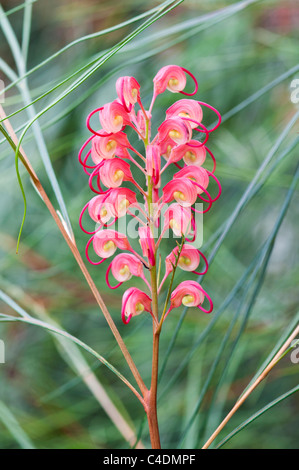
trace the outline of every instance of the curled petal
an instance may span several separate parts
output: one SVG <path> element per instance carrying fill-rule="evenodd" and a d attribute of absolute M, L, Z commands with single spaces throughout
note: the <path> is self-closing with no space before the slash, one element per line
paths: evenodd
<path fill-rule="evenodd" d="M 132 205 L 137 203 L 136 194 L 131 190 L 127 188 L 116 188 L 111 190 L 109 197 L 109 201 L 112 213 L 118 218 L 124 216 L 127 212 L 128 208 Z"/>
<path fill-rule="evenodd" d="M 147 294 L 136 288 L 132 287 L 127 289 L 123 295 L 122 302 L 122 308 L 121 313 L 122 319 L 125 324 L 128 324 L 132 317 L 132 316 L 136 316 L 140 314 L 144 311 L 151 313 L 151 298 Z"/>
<path fill-rule="evenodd" d="M 183 178 L 177 178 L 172 180 L 166 184 L 163 189 L 163 200 L 166 204 L 174 199 L 181 205 L 186 207 L 190 206 L 194 204 L 197 198 L 197 189 L 193 183 L 187 178 L 181 177 Z"/>
<path fill-rule="evenodd" d="M 101 194 L 94 197 L 89 201 L 88 208 L 88 212 L 93 221 L 99 223 L 106 224 L 113 216 L 114 218 L 113 208 L 107 200 L 109 195 L 107 194 Z"/>
<path fill-rule="evenodd" d="M 154 94 L 157 95 L 164 92 L 167 89 L 172 92 L 180 92 L 185 88 L 186 84 L 186 76 L 182 67 L 175 65 L 169 65 L 161 68 L 156 75 L 153 80 L 154 84 Z"/>
<path fill-rule="evenodd" d="M 213 128 L 208 131 L 210 133 L 214 131 L 220 126 L 222 118 L 220 112 L 212 106 L 204 102 L 198 101 L 198 104 L 212 110 L 217 115 L 218 119 L 217 123 Z"/>
<path fill-rule="evenodd" d="M 95 251 L 97 255 L 103 258 L 107 258 L 113 255 L 117 248 L 124 250 L 131 251 L 132 249 L 128 240 L 126 236 L 119 232 L 112 230 L 109 229 L 105 230 L 100 230 L 94 235 L 93 240 L 93 246 Z"/>
<path fill-rule="evenodd" d="M 140 85 L 134 77 L 128 76 L 119 77 L 116 83 L 116 88 L 117 94 L 126 111 L 130 112 L 135 103 L 140 99 Z"/>
<path fill-rule="evenodd" d="M 111 159 L 115 157 L 115 155 L 122 155 L 124 150 L 125 149 L 130 147 L 130 144 L 126 135 L 124 132 L 119 132 L 111 135 L 104 132 L 104 136 L 95 136 L 92 142 L 91 156 L 93 161 L 97 164 L 101 162 L 104 159 Z"/>
<path fill-rule="evenodd" d="M 175 142 L 169 137 L 167 138 L 166 138 L 162 141 L 158 143 L 160 154 L 162 156 L 167 160 L 168 160 L 170 156 L 173 149 L 174 148 L 177 146 Z"/>
<path fill-rule="evenodd" d="M 130 168 L 130 165 L 126 162 L 118 158 L 114 158 L 113 160 L 105 160 L 100 170 L 100 180 L 106 187 L 111 188 L 116 188 L 121 185 L 123 181 L 132 181 L 132 176 Z"/>
<path fill-rule="evenodd" d="M 192 143 L 198 141 L 189 140 L 191 141 L 185 144 L 179 145 L 173 148 L 170 153 L 169 158 L 170 163 L 174 163 L 179 161 L 179 160 L 183 159 L 185 164 L 187 165 L 202 166 L 206 158 L 206 150 L 205 146 L 193 146 Z"/>
<path fill-rule="evenodd" d="M 190 165 L 183 168 L 178 172 L 174 175 L 174 179 L 181 178 L 188 178 L 188 179 L 198 184 L 194 186 L 196 186 L 197 190 L 197 194 L 201 194 L 204 190 L 202 188 L 206 189 L 208 187 L 209 181 L 209 177 L 208 172 L 204 168 L 195 166 L 194 165 Z M 202 186 L 201 187 L 197 186 L 198 185 Z"/>
<path fill-rule="evenodd" d="M 182 270 L 191 272 L 195 270 L 198 266 L 200 262 L 200 257 L 199 250 L 192 245 L 184 244 L 182 249 L 180 255 L 178 262 L 178 265 Z M 166 257 L 166 266 L 167 271 L 172 271 L 172 265 L 175 265 L 176 259 L 179 251 L 179 247 L 175 247 L 173 251 Z"/>
<path fill-rule="evenodd" d="M 106 281 L 109 288 L 114 289 L 118 288 L 122 283 L 130 279 L 133 275 L 141 278 L 145 280 L 143 272 L 143 264 L 135 255 L 126 253 L 121 253 L 115 257 L 108 267 L 106 274 Z M 110 269 L 114 277 L 119 283 L 115 286 L 111 286 L 109 281 L 109 277 Z"/>
<path fill-rule="evenodd" d="M 121 253 L 114 258 L 111 265 L 111 269 L 112 273 L 116 280 L 123 282 L 129 280 L 133 276 L 142 277 L 143 269 L 143 264 L 135 255 L 126 253 Z"/>
<path fill-rule="evenodd" d="M 173 231 L 176 236 L 180 236 L 189 234 L 191 230 L 192 226 L 191 221 L 192 217 L 190 207 L 184 207 L 177 203 L 174 203 L 169 206 L 164 215 L 164 226 L 163 231 L 170 227 Z"/>
<path fill-rule="evenodd" d="M 170 302 L 171 302 L 169 311 L 166 313 L 168 314 L 171 309 L 179 307 L 183 304 L 187 307 L 191 307 L 195 306 L 199 308 L 206 313 L 210 313 L 213 309 L 213 304 L 211 299 L 201 286 L 197 282 L 193 281 L 184 281 L 179 284 L 177 288 L 173 291 L 171 295 Z M 209 309 L 203 309 L 202 305 L 205 299 L 206 297 L 210 304 Z"/>
<path fill-rule="evenodd" d="M 115 100 L 115 101 L 108 103 L 104 105 L 100 112 L 100 121 L 103 128 L 108 134 L 116 133 L 122 130 L 122 128 L 130 123 L 130 118 L 127 111 L 121 103 Z"/>
<path fill-rule="evenodd" d="M 192 129 L 189 121 L 184 119 L 180 117 L 173 117 L 168 119 L 167 119 L 159 126 L 158 131 L 159 140 L 158 141 L 159 144 L 165 140 L 171 139 L 175 144 L 180 145 L 190 141 L 192 134 Z"/>
<path fill-rule="evenodd" d="M 195 100 L 185 99 L 176 101 L 172 106 L 167 109 L 166 114 L 167 119 L 175 116 L 182 117 L 190 119 L 190 125 L 192 129 L 198 127 L 198 123 L 202 121 L 203 114 L 202 109 L 198 102 Z"/>

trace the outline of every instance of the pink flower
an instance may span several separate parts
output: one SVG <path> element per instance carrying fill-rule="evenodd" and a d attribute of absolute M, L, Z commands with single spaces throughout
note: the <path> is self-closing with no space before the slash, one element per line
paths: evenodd
<path fill-rule="evenodd" d="M 111 207 L 111 211 L 114 215 L 114 216 L 118 218 L 124 216 L 127 212 L 130 206 L 137 204 L 136 194 L 131 190 L 127 188 L 116 188 L 111 190 L 108 200 Z"/>
<path fill-rule="evenodd" d="M 123 234 L 114 230 L 106 229 L 108 230 L 100 230 L 92 237 L 93 241 L 93 246 L 96 254 L 102 258 L 107 258 L 112 256 L 115 252 L 117 248 L 123 250 L 132 251 L 130 244 L 126 236 Z"/>
<path fill-rule="evenodd" d="M 164 215 L 164 225 L 163 232 L 170 227 L 173 231 L 176 236 L 180 236 L 188 234 L 191 230 L 192 226 L 191 221 L 191 212 L 190 207 L 184 207 L 177 203 L 173 203 L 175 204 L 170 205 L 166 211 Z"/>
<path fill-rule="evenodd" d="M 140 99 L 140 85 L 134 77 L 128 76 L 119 77 L 116 83 L 116 88 L 117 94 L 126 111 L 130 112 L 135 103 Z"/>
<path fill-rule="evenodd" d="M 165 140 L 171 139 L 175 144 L 180 145 L 190 141 L 192 134 L 192 129 L 188 121 L 184 121 L 181 117 L 174 117 L 165 120 L 159 127 L 158 130 L 159 139 L 158 142 L 159 144 Z"/>
<path fill-rule="evenodd" d="M 188 244 L 184 244 L 178 261 L 178 265 L 182 270 L 192 272 L 197 268 L 200 262 L 200 255 L 198 249 L 192 245 Z M 166 271 L 171 272 L 176 262 L 176 258 L 178 254 L 179 248 L 177 245 L 172 251 L 166 258 Z"/>
<path fill-rule="evenodd" d="M 181 177 L 183 178 L 177 178 L 170 181 L 164 186 L 163 191 L 163 202 L 167 203 L 172 201 L 174 198 L 181 206 L 188 207 L 194 204 L 197 198 L 197 190 L 194 184 L 187 178 Z"/>
<path fill-rule="evenodd" d="M 115 158 L 111 160 L 105 160 L 100 170 L 101 181 L 106 187 L 111 188 L 116 188 L 120 186 L 123 181 L 132 181 L 132 176 L 130 168 L 130 165 L 126 162 L 118 158 Z"/>
<path fill-rule="evenodd" d="M 103 132 L 103 136 L 95 136 L 92 141 L 91 158 L 96 164 L 100 163 L 104 159 L 111 159 L 115 157 L 115 155 L 124 155 L 124 150 L 130 146 L 127 136 L 124 132 L 119 132 L 112 135 L 105 132 Z"/>
<path fill-rule="evenodd" d="M 158 143 L 160 154 L 162 156 L 167 160 L 168 160 L 170 156 L 173 149 L 177 147 L 177 145 L 169 136 L 162 141 Z M 172 161 L 169 163 L 173 163 L 173 161 Z"/>
<path fill-rule="evenodd" d="M 182 67 L 174 65 L 171 65 L 162 67 L 156 75 L 153 80 L 154 84 L 154 93 L 157 95 L 164 92 L 167 89 L 172 92 L 180 92 L 185 88 L 186 84 L 186 76 L 182 68 Z"/>
<path fill-rule="evenodd" d="M 116 256 L 110 264 L 107 270 L 106 275 L 106 281 L 109 288 L 114 289 L 118 288 L 122 283 L 128 280 L 133 276 L 139 277 L 143 279 L 149 287 L 150 287 L 144 275 L 143 270 L 143 264 L 135 255 L 126 253 L 121 253 Z M 109 277 L 110 269 L 114 277 L 119 283 L 115 286 L 111 286 L 109 281 Z"/>
<path fill-rule="evenodd" d="M 168 314 L 173 308 L 177 308 L 183 305 L 187 307 L 197 307 L 206 313 L 210 313 L 213 309 L 213 304 L 211 299 L 201 286 L 197 282 L 188 280 L 180 283 L 176 289 L 172 293 L 170 299 L 170 307 L 164 318 L 165 319 Z M 210 304 L 209 309 L 203 309 L 202 305 L 205 299 L 206 297 Z"/>
<path fill-rule="evenodd" d="M 199 105 L 197 101 L 189 99 L 183 99 L 176 102 L 170 107 L 167 109 L 166 114 L 167 119 L 177 116 L 191 120 L 189 122 L 192 129 L 198 127 L 198 123 L 202 121 L 203 114 L 201 106 Z"/>
<path fill-rule="evenodd" d="M 153 237 L 152 232 L 149 226 L 143 226 L 138 229 L 140 239 L 140 243 L 143 254 L 148 260 L 150 265 L 153 266 L 155 265 L 155 241 Z"/>
<path fill-rule="evenodd" d="M 172 149 L 170 154 L 169 159 L 171 163 L 176 162 L 183 159 L 186 165 L 202 166 L 206 158 L 206 148 L 203 146 L 191 146 L 192 142 L 198 142 L 190 140 L 190 142 L 177 146 Z"/>
<path fill-rule="evenodd" d="M 194 182 L 196 188 L 197 194 L 200 194 L 208 187 L 209 183 L 209 176 L 207 172 L 204 168 L 195 166 L 194 165 L 190 165 L 185 167 L 175 174 L 174 175 L 174 179 L 187 178 L 192 182 Z"/>
<path fill-rule="evenodd" d="M 88 212 L 93 221 L 97 222 L 101 222 L 102 224 L 106 224 L 114 215 L 112 211 L 112 208 L 110 204 L 106 202 L 107 200 L 107 195 L 102 195 L 102 194 L 94 197 L 89 201 L 88 208 Z"/>
<path fill-rule="evenodd" d="M 121 253 L 114 258 L 111 264 L 111 269 L 112 273 L 116 280 L 123 282 L 129 280 L 133 275 L 135 276 L 142 277 L 143 271 L 143 264 L 135 255 L 127 253 Z"/>
<path fill-rule="evenodd" d="M 132 316 L 136 316 L 140 314 L 145 311 L 151 313 L 151 298 L 147 294 L 136 288 L 132 287 L 127 289 L 123 295 L 122 304 L 122 308 L 121 313 L 122 319 L 125 324 L 128 324 L 132 317 Z"/>
<path fill-rule="evenodd" d="M 121 103 L 115 100 L 113 102 L 105 104 L 100 112 L 100 121 L 103 128 L 108 134 L 116 133 L 122 130 L 124 126 L 130 124 L 130 118 L 127 111 Z"/>
<path fill-rule="evenodd" d="M 160 183 L 161 159 L 159 149 L 160 148 L 156 145 L 148 145 L 146 151 L 146 166 L 147 176 L 151 176 L 154 188 L 160 187 Z"/>

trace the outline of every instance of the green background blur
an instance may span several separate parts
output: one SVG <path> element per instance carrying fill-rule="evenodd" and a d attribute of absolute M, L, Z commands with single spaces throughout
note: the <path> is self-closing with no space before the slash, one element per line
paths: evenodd
<path fill-rule="evenodd" d="M 211 253 L 216 241 L 266 157 L 274 151 L 260 188 L 237 215 L 213 260 L 202 284 L 214 299 L 215 311 L 208 316 L 193 308 L 184 315 L 181 310 L 174 310 L 165 322 L 161 339 L 161 365 L 164 369 L 160 382 L 158 410 L 163 448 L 200 448 L 237 399 L 298 313 L 298 237 L 299 197 L 296 189 L 274 242 L 273 250 L 263 277 L 257 273 L 243 283 L 211 327 L 211 322 L 232 290 L 254 260 L 253 268 L 261 260 L 260 249 L 271 234 L 294 176 L 298 158 L 298 123 L 293 126 L 276 149 L 276 144 L 299 108 L 291 99 L 291 81 L 299 77 L 298 60 L 299 5 L 294 1 L 272 1 L 238 2 L 185 0 L 182 4 L 149 27 L 110 59 L 79 87 L 43 115 L 38 121 L 65 201 L 78 246 L 83 256 L 88 237 L 78 227 L 80 210 L 92 195 L 77 157 L 79 148 L 89 135 L 85 125 L 86 116 L 93 109 L 115 98 L 115 82 L 119 75 L 133 75 L 141 85 L 143 103 L 148 106 L 151 99 L 153 77 L 162 66 L 175 63 L 192 71 L 199 81 L 198 99 L 214 105 L 223 115 L 223 124 L 211 137 L 210 147 L 217 159 L 216 175 L 221 180 L 223 195 L 204 217 L 204 254 Z M 52 318 L 66 330 L 92 347 L 131 380 L 131 375 L 110 331 L 89 290 L 66 244 L 22 167 L 21 173 L 27 198 L 28 209 L 19 251 L 16 256 L 16 242 L 23 213 L 23 201 L 16 177 L 13 151 L 1 137 L 0 152 L 0 289 L 11 301 L 0 300 L 0 312 L 15 316 L 12 300 L 34 317 Z M 0 337 L 6 344 L 6 363 L 0 365 L 0 448 L 127 448 L 128 444 L 95 397 L 73 369 L 61 348 L 45 329 L 19 323 L 0 323 Z M 37 0 L 33 5 L 27 69 L 31 69 L 74 40 L 124 22 L 157 6 L 155 1 L 67 1 Z M 27 82 L 32 100 L 37 98 L 132 32 L 144 19 L 99 37 L 82 41 L 28 76 Z M 225 448 L 298 448 L 298 397 L 296 393 L 264 414 L 227 443 Z M 112 292 L 105 286 L 105 268 L 89 266 L 90 271 L 146 383 L 150 381 L 152 336 L 150 319 L 142 315 L 125 327 L 120 317 L 121 294 L 133 281 Z M 262 407 L 298 384 L 298 364 L 292 363 L 289 352 L 236 414 L 221 434 L 221 438 Z M 149 440 L 142 407 L 121 381 L 93 357 L 82 352 L 112 401 L 148 448 Z M 56 209 L 57 202 L 42 162 L 36 136 L 30 127 L 22 144 Z M 0 2 L 5 12 L 15 8 L 7 17 L 18 40 L 22 42 L 24 10 L 20 1 L 9 0 Z M 4 105 L 7 116 L 26 105 L 21 89 L 15 86 L 6 91 Z M 177 97 L 167 92 L 158 98 L 154 109 L 157 124 Z M 19 73 L 6 38 L 0 30 L 0 56 L 11 69 Z M 69 85 L 70 81 L 35 103 L 35 114 L 42 110 Z M 24 109 L 10 119 L 18 136 L 29 119 L 28 109 Z M 1 77 L 7 87 L 12 80 L 1 70 Z M 166 242 L 162 248 L 162 260 L 169 252 Z M 213 114 L 207 114 L 206 123 L 212 124 Z M 186 278 L 181 272 L 176 282 Z"/>

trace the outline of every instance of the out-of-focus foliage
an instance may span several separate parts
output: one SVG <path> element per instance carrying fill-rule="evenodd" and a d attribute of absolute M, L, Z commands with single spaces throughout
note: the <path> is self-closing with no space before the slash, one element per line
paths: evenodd
<path fill-rule="evenodd" d="M 115 81 L 119 75 L 133 75 L 142 86 L 142 96 L 146 105 L 150 104 L 153 76 L 162 66 L 174 63 L 191 70 L 199 82 L 198 98 L 218 108 L 224 119 L 220 129 L 212 135 L 210 147 L 218 160 L 217 175 L 223 186 L 223 196 L 204 218 L 204 252 L 210 255 L 227 223 L 229 228 L 202 283 L 214 300 L 215 310 L 209 317 L 192 308 L 185 314 L 175 309 L 165 322 L 161 340 L 161 374 L 158 410 L 163 448 L 198 448 L 202 445 L 232 406 L 298 313 L 298 242 L 299 198 L 296 190 L 276 236 L 269 263 L 264 267 L 261 248 L 273 231 L 298 164 L 298 121 L 284 135 L 284 131 L 298 110 L 298 104 L 291 102 L 291 80 L 299 78 L 298 57 L 299 8 L 295 1 L 258 1 L 238 2 L 184 0 L 182 4 L 137 36 L 64 99 L 40 117 L 39 123 L 68 212 L 76 239 L 82 253 L 87 240 L 77 224 L 80 211 L 91 195 L 85 176 L 77 160 L 78 150 L 88 136 L 84 121 L 89 111 L 115 97 Z M 34 317 L 43 311 L 69 332 L 89 345 L 132 380 L 122 356 L 71 254 L 42 202 L 35 192 L 25 172 L 21 171 L 27 197 L 28 209 L 19 254 L 15 255 L 16 241 L 23 212 L 23 203 L 15 175 L 14 154 L 1 137 L 0 154 L 0 235 L 1 289 Z M 0 364 L 0 400 L 14 419 L 10 420 L 4 412 L 0 418 L 0 448 L 14 448 L 32 445 L 38 448 L 126 448 L 128 444 L 86 386 L 62 357 L 53 338 L 44 329 L 20 323 L 0 324 L 0 336 L 6 344 L 6 364 Z M 36 67 L 57 51 L 78 38 L 115 26 L 157 6 L 158 1 L 65 1 L 36 0 L 33 6 L 27 70 L 37 69 L 26 77 L 32 100 L 38 98 L 120 41 L 143 21 L 127 25 L 105 35 L 82 41 L 41 67 Z M 298 448 L 298 398 L 295 394 L 264 414 L 226 444 L 226 448 Z M 88 267 L 146 383 L 150 382 L 151 362 L 151 320 L 142 315 L 126 326 L 122 325 L 120 315 L 121 295 L 127 284 L 111 294 L 105 283 L 103 267 Z M 221 433 L 221 438 L 259 409 L 298 384 L 298 364 L 293 363 L 287 354 Z M 149 446 L 147 427 L 142 425 L 144 414 L 141 406 L 120 380 L 85 351 L 84 356 L 116 406 L 136 432 L 140 431 L 144 445 Z M 57 203 L 41 157 L 36 135 L 30 126 L 22 144 L 56 208 Z M 1 1 L 9 20 L 18 40 L 22 42 L 24 8 L 19 9 L 20 1 Z M 21 89 L 15 86 L 6 91 L 4 106 L 7 116 L 26 105 Z M 42 111 L 73 82 L 76 76 L 35 103 L 35 113 Z M 174 99 L 169 92 L 157 98 L 154 111 L 158 124 Z M 18 73 L 10 47 L 0 31 L 0 57 Z M 29 118 L 27 108 L 10 119 L 19 136 Z M 254 176 L 267 157 L 270 163 L 261 173 L 262 179 L 255 182 Z M 4 300 L 0 313 L 16 314 Z M 249 192 L 242 203 L 243 194 L 252 182 L 254 195 Z M 7 87 L 12 80 L 1 71 L 1 76 Z M 222 304 L 232 292 L 231 302 L 223 309 Z M 264 278 L 260 274 L 259 266 L 266 269 Z M 162 259 L 169 253 L 165 243 Z M 232 291 L 241 278 L 239 291 Z M 241 200 L 242 211 L 234 212 Z M 176 283 L 186 278 L 180 273 Z"/>

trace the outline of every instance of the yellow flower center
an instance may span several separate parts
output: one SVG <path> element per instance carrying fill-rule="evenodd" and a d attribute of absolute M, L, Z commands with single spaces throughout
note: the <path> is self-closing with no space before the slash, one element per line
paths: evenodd
<path fill-rule="evenodd" d="M 173 139 L 177 138 L 177 139 L 181 138 L 181 133 L 178 131 L 174 129 L 169 132 L 169 137 L 173 138 Z"/>
<path fill-rule="evenodd" d="M 194 297 L 192 295 L 188 294 L 189 295 L 184 296 L 182 300 L 183 305 L 188 306 L 192 303 L 194 302 Z"/>
<path fill-rule="evenodd" d="M 117 114 L 114 118 L 114 125 L 117 126 L 118 126 L 118 125 L 123 123 L 123 119 L 122 116 L 118 115 Z"/>
<path fill-rule="evenodd" d="M 115 243 L 111 240 L 110 240 L 106 242 L 103 247 L 104 251 L 109 251 L 109 250 L 114 248 L 116 247 Z"/>
<path fill-rule="evenodd" d="M 136 99 L 138 95 L 138 90 L 135 88 L 133 88 L 131 93 L 134 100 L 135 99 Z"/>
<path fill-rule="evenodd" d="M 124 173 L 123 171 L 119 169 L 120 170 L 117 170 L 114 174 L 113 179 L 115 182 L 120 179 L 124 177 Z"/>
<path fill-rule="evenodd" d="M 189 118 L 190 116 L 190 114 L 186 112 L 181 112 L 177 115 L 181 117 L 185 117 Z"/>
<path fill-rule="evenodd" d="M 107 211 L 106 208 L 102 208 L 100 212 L 100 216 L 103 217 L 105 217 L 107 215 Z"/>
<path fill-rule="evenodd" d="M 144 311 L 144 305 L 142 303 L 138 302 L 135 307 L 136 313 L 140 313 Z"/>
<path fill-rule="evenodd" d="M 168 82 L 168 86 L 170 87 L 174 86 L 177 86 L 179 83 L 178 79 L 175 78 L 171 78 Z"/>
<path fill-rule="evenodd" d="M 180 199 L 180 200 L 185 201 L 186 199 L 185 194 L 180 191 L 175 191 L 173 194 L 175 199 L 177 200 Z"/>
<path fill-rule="evenodd" d="M 188 150 L 185 154 L 185 158 L 190 159 L 188 160 L 194 161 L 196 160 L 196 156 L 193 152 L 189 151 Z"/>
<path fill-rule="evenodd" d="M 173 229 L 178 229 L 178 223 L 174 220 L 176 219 L 171 219 L 169 223 L 170 227 Z"/>
<path fill-rule="evenodd" d="M 186 266 L 190 265 L 191 261 L 191 259 L 189 257 L 185 256 L 180 256 L 179 263 L 179 264 L 188 265 Z"/>
<path fill-rule="evenodd" d="M 120 270 L 119 272 L 121 275 L 125 275 L 130 274 L 130 271 L 128 266 L 126 265 L 124 265 Z"/>
<path fill-rule="evenodd" d="M 119 204 L 119 210 L 121 211 L 128 208 L 129 204 L 130 204 L 128 200 L 127 199 L 123 199 Z"/>
<path fill-rule="evenodd" d="M 115 149 L 117 145 L 116 141 L 115 140 L 112 140 L 108 141 L 108 142 L 106 146 L 106 149 L 108 152 L 112 150 L 116 150 Z"/>

